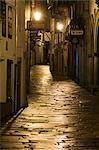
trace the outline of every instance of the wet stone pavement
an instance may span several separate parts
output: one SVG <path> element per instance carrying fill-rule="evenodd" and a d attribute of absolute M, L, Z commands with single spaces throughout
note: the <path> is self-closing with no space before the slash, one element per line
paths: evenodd
<path fill-rule="evenodd" d="M 8 150 L 19 150 L 17 149 L 26 150 L 99 150 L 99 98 L 95 96 L 90 95 L 84 88 L 82 88 L 74 82 L 70 80 L 62 80 L 62 78 L 53 79 L 49 70 L 49 66 L 34 66 L 31 70 L 31 77 L 30 94 L 28 98 L 29 106 L 23 110 L 19 116 L 10 124 L 5 132 L 2 132 L 1 141 L 1 149 Z"/>

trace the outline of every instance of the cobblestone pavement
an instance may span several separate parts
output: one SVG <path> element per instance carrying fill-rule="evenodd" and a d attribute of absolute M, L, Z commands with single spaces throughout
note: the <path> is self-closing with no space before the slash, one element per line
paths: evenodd
<path fill-rule="evenodd" d="M 2 133 L 1 140 L 1 149 L 8 150 L 15 150 L 19 149 L 24 150 L 99 150 L 99 98 L 91 95 L 84 89 L 79 86 L 74 82 L 70 80 L 63 80 L 59 78 L 57 80 L 53 80 L 49 70 L 49 66 L 34 66 L 31 70 L 31 81 L 30 94 L 28 98 L 29 102 L 29 106 L 22 111 L 22 112 L 14 121 L 9 127 L 6 132 Z"/>

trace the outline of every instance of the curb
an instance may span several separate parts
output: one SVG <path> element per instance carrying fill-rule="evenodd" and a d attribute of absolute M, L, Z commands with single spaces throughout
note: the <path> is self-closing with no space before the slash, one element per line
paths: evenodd
<path fill-rule="evenodd" d="M 4 126 L 0 127 L 0 135 L 4 133 L 4 131 L 5 133 L 8 128 L 12 123 L 20 114 L 24 109 L 25 108 L 21 108 L 15 115 L 4 124 Z"/>

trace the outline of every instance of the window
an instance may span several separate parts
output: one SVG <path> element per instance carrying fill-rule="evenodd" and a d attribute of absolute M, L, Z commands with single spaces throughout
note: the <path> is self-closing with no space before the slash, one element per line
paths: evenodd
<path fill-rule="evenodd" d="M 6 37 L 6 3 L 2 1 L 1 2 L 1 6 L 0 10 L 1 8 L 1 12 L 2 26 L 2 36 Z"/>
<path fill-rule="evenodd" d="M 0 17 L 2 17 L 2 7 L 4 1 L 5 3 L 5 0 L 0 0 Z"/>
<path fill-rule="evenodd" d="M 12 7 L 8 6 L 8 38 L 12 39 Z"/>

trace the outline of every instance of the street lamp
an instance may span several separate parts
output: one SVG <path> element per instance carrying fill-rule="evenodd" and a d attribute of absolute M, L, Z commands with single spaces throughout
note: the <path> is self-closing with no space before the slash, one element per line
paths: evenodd
<path fill-rule="evenodd" d="M 35 13 L 34 11 L 34 17 L 35 21 L 40 21 L 42 15 L 40 11 L 36 11 Z"/>
<path fill-rule="evenodd" d="M 56 25 L 57 30 L 62 31 L 63 29 L 63 24 L 61 22 L 57 22 L 57 27 Z"/>

